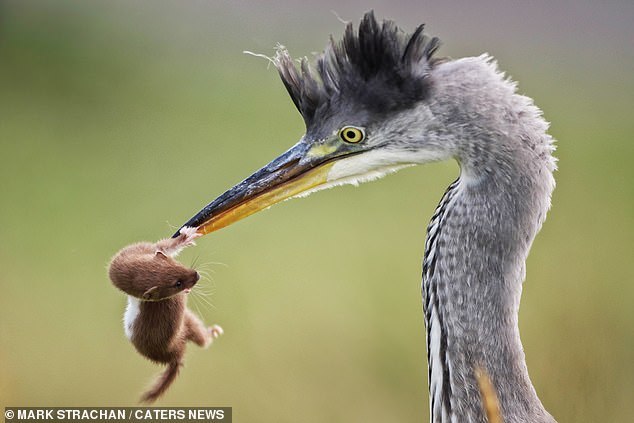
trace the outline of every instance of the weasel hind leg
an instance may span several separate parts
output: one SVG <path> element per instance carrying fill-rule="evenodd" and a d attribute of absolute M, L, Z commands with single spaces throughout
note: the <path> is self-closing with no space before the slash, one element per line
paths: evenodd
<path fill-rule="evenodd" d="M 196 228 L 185 227 L 180 230 L 179 236 L 172 238 L 163 239 L 157 242 L 157 248 L 166 254 L 172 257 L 176 256 L 185 248 L 189 246 L 195 245 L 194 240 L 202 235 L 196 232 Z"/>

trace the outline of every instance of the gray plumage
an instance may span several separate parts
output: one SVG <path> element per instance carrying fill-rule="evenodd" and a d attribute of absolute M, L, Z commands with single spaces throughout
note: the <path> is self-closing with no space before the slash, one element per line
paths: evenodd
<path fill-rule="evenodd" d="M 547 124 L 529 98 L 517 94 L 513 83 L 501 74 L 492 58 L 486 55 L 456 60 L 439 60 L 431 58 L 439 44 L 437 39 L 423 35 L 421 26 L 411 35 L 403 34 L 391 20 L 378 24 L 371 12 L 364 16 L 357 33 L 348 24 L 342 42 L 331 41 L 313 69 L 303 59 L 299 71 L 286 51 L 280 50 L 275 62 L 285 85 L 306 123 L 306 138 L 315 142 L 348 121 L 367 128 L 369 146 L 398 156 L 409 155 L 417 162 L 454 158 L 460 163 L 461 177 L 448 189 L 429 225 L 423 269 L 423 294 L 427 339 L 430 391 L 431 422 L 486 422 L 473 369 L 479 365 L 488 373 L 496 388 L 505 422 L 554 422 L 539 400 L 528 376 L 518 328 L 518 313 L 528 251 L 545 218 L 554 184 L 553 139 L 546 133 Z"/>
<path fill-rule="evenodd" d="M 304 118 L 308 130 L 319 128 L 332 110 L 340 110 L 347 105 L 362 106 L 369 112 L 381 114 L 409 108 L 428 97 L 430 86 L 428 69 L 432 64 L 432 55 L 439 46 L 439 38 L 430 38 L 423 34 L 424 25 L 420 25 L 412 35 L 406 35 L 391 21 L 384 21 L 382 25 L 378 24 L 372 12 L 363 17 L 357 35 L 351 23 L 347 25 L 342 41 L 337 42 L 332 39 L 324 52 L 316 60 L 316 69 L 312 69 L 306 58 L 300 61 L 300 70 L 285 50 L 280 50 L 276 62 L 280 75 L 294 103 Z"/>
<path fill-rule="evenodd" d="M 480 409 L 472 403 L 478 395 L 477 385 L 473 380 L 473 366 L 482 366 L 490 375 L 496 388 L 506 422 L 554 422 L 542 406 L 529 379 L 519 334 L 517 319 L 526 259 L 531 244 L 545 218 L 554 184 L 552 172 L 555 168 L 552 141 L 545 131 L 547 127 L 539 111 L 528 98 L 515 94 L 513 84 L 503 78 L 487 58 L 471 58 L 448 63 L 438 68 L 438 109 L 434 114 L 461 131 L 454 139 L 454 155 L 461 165 L 461 178 L 450 189 L 440 205 L 441 215 L 430 225 L 426 250 L 423 289 L 428 335 L 439 325 L 440 337 L 435 358 L 435 346 L 429 343 L 431 368 L 438 365 L 444 370 L 441 378 L 430 382 L 433 421 L 452 421 L 445 416 L 458 415 L 458 421 L 483 421 Z M 456 89 L 462 92 L 460 112 L 449 106 Z"/>

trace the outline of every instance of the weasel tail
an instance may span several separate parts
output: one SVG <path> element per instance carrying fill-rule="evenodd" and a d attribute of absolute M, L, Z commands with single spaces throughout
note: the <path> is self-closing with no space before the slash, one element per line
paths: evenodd
<path fill-rule="evenodd" d="M 181 363 L 177 361 L 174 361 L 169 363 L 167 368 L 159 377 L 154 384 L 152 388 L 143 394 L 140 401 L 144 403 L 151 403 L 157 400 L 169 387 L 173 382 L 177 376 L 180 369 Z"/>

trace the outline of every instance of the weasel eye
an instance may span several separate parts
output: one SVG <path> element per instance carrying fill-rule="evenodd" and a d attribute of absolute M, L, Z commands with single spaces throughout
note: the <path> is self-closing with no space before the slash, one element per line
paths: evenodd
<path fill-rule="evenodd" d="M 182 286 L 182 282 L 181 280 L 177 280 L 174 286 L 176 287 L 180 287 Z"/>
<path fill-rule="evenodd" d="M 348 143 L 359 143 L 365 139 L 365 133 L 363 129 L 358 127 L 352 126 L 345 126 L 339 130 L 339 135 L 340 139 Z"/>

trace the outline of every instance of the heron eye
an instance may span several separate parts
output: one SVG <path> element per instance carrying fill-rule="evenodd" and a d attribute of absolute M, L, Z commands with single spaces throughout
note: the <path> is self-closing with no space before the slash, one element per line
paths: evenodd
<path fill-rule="evenodd" d="M 339 132 L 339 136 L 344 142 L 351 143 L 358 143 L 364 140 L 365 136 L 365 133 L 362 128 L 351 126 L 344 126 Z"/>

